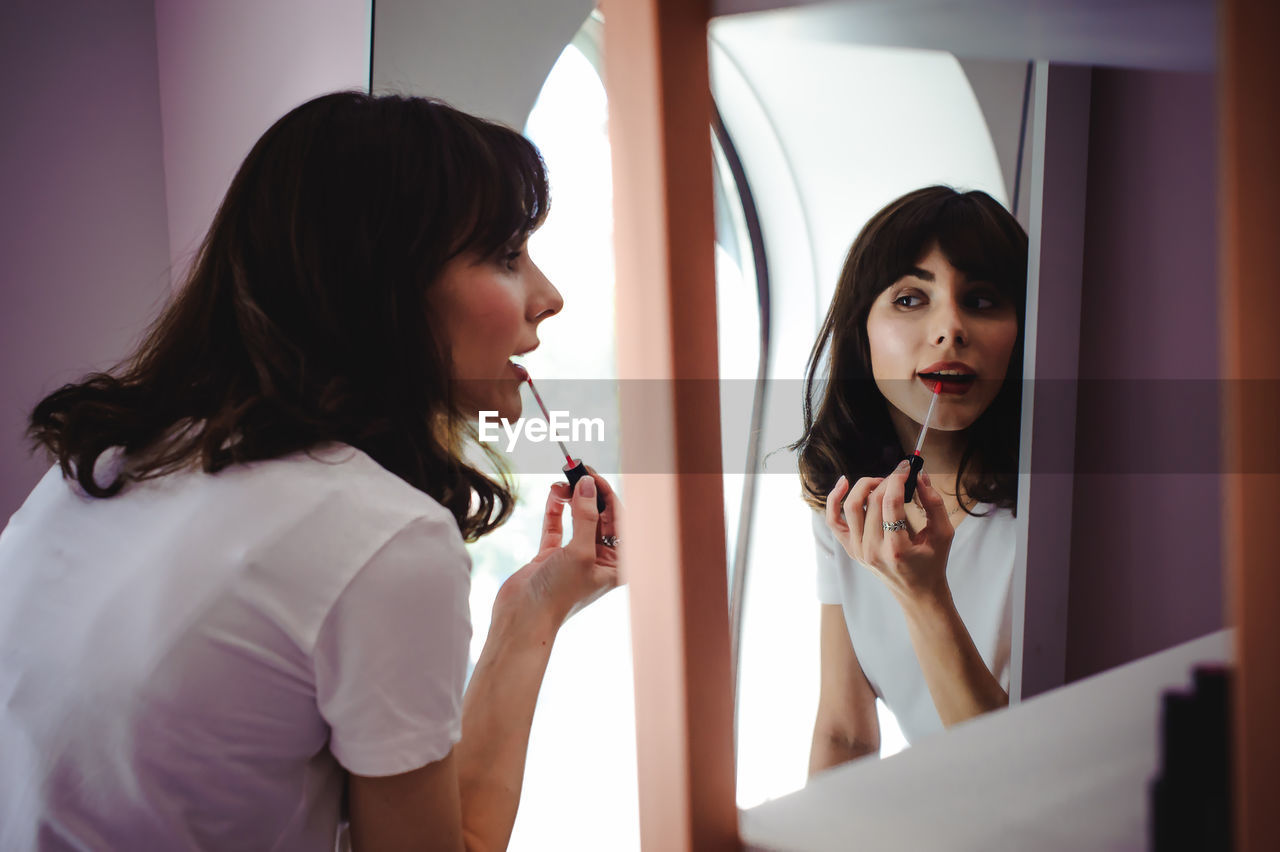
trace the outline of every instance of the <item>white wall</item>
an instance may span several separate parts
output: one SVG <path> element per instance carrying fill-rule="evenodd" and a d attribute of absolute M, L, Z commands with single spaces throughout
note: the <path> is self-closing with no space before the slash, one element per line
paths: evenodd
<path fill-rule="evenodd" d="M 759 18 L 781 36 L 853 44 L 917 47 L 950 51 L 960 55 L 1024 61 L 1029 57 L 1070 64 L 1160 68 L 1207 71 L 1214 66 L 1217 0 L 1010 0 L 859 0 L 855 2 L 831 2 L 827 0 L 711 0 L 712 14 Z"/>
<path fill-rule="evenodd" d="M 536 3 L 507 0 L 380 0 L 374 25 L 373 90 L 438 97 L 463 110 L 494 119 L 521 130 L 552 65 L 594 8 L 594 0 L 540 0 Z"/>

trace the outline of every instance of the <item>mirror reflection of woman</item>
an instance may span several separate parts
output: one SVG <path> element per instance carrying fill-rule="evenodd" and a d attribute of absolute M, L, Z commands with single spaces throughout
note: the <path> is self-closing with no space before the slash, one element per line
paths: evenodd
<path fill-rule="evenodd" d="M 908 742 L 1008 704 L 1013 569 L 1027 238 L 1015 219 L 987 194 L 934 186 L 910 193 L 886 206 L 867 223 L 850 249 L 806 372 L 805 433 L 798 443 L 804 498 L 813 507 L 821 607 L 821 687 L 810 760 L 811 773 L 880 750 L 877 696 L 893 711 Z M 939 380 L 943 383 L 921 454 L 925 462 L 913 500 L 904 500 L 907 466 Z"/>

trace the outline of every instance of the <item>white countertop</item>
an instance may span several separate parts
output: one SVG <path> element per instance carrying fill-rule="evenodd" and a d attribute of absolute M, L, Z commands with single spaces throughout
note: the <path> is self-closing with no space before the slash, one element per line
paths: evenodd
<path fill-rule="evenodd" d="M 886 760 L 865 759 L 826 771 L 801 791 L 740 813 L 741 833 L 747 849 L 823 852 L 830 850 L 942 850 L 1066 852 L 1148 849 L 1149 786 L 1159 767 L 1159 724 L 1162 694 L 1169 689 L 1190 690 L 1192 668 L 1199 664 L 1227 662 L 1231 657 L 1232 632 L 1225 629 L 957 726 Z"/>

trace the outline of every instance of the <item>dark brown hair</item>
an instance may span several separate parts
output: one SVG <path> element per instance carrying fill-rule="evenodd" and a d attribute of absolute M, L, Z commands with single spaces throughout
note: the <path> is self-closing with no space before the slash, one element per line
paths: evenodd
<path fill-rule="evenodd" d="M 427 99 L 348 92 L 321 96 L 296 108 L 275 123 L 253 147 L 232 182 L 182 289 L 159 316 L 134 354 L 109 372 L 92 374 L 49 395 L 33 409 L 28 432 L 88 494 L 106 499 L 128 483 L 196 465 L 211 474 L 233 464 L 280 457 L 333 441 L 354 446 L 452 511 L 464 536 L 473 540 L 504 522 L 513 506 L 510 484 L 499 463 L 496 482 L 461 458 L 465 424 L 450 394 L 450 357 L 425 296 L 447 262 L 464 252 L 490 257 L 535 230 L 547 213 L 548 189 L 544 165 L 536 149 L 516 132 Z M 98 457 L 110 447 L 123 448 L 125 464 L 113 481 L 101 485 L 93 475 Z"/>
<path fill-rule="evenodd" d="M 887 403 L 873 379 L 867 329 L 868 313 L 880 293 L 912 269 L 934 243 L 952 264 L 969 278 L 989 282 L 1018 309 L 1018 335 L 1005 380 L 991 404 L 966 431 L 968 440 L 955 477 L 956 492 L 963 480 L 971 497 L 1016 511 L 1028 238 L 1015 218 L 990 196 L 980 191 L 960 192 L 945 186 L 932 186 L 909 193 L 886 206 L 868 221 L 849 250 L 832 301 L 807 363 L 804 403 L 804 435 L 790 448 L 798 450 L 804 500 L 817 509 L 825 508 L 826 497 L 842 473 L 852 482 L 864 476 L 886 476 L 906 454 L 889 418 Z M 976 469 L 976 477 L 964 479 L 970 465 Z"/>

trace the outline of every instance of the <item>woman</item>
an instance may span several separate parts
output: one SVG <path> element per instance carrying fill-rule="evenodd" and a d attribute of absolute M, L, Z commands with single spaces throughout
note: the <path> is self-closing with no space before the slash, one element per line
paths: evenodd
<path fill-rule="evenodd" d="M 869 221 L 852 245 L 807 370 L 804 437 L 797 443 L 805 500 L 821 514 L 815 517 L 821 602 L 821 688 L 810 762 L 811 773 L 880 749 L 877 696 L 895 713 L 909 741 L 1007 703 L 1010 652 L 1010 585 L 1013 563 L 1027 239 L 1016 220 L 987 194 L 935 186 L 913 192 L 889 204 Z M 926 462 L 912 503 L 904 501 L 907 463 L 938 387 L 934 416 L 921 453 Z"/>
<path fill-rule="evenodd" d="M 343 93 L 319 97 L 284 116 L 260 139 L 238 171 L 184 286 L 128 362 L 50 394 L 31 416 L 30 435 L 58 461 L 0 535 L 0 753 L 0 848 L 331 849 L 346 793 L 355 848 L 503 848 L 514 822 L 534 704 L 556 632 L 570 612 L 617 584 L 618 503 L 600 477 L 551 488 L 538 555 L 504 584 L 495 603 L 490 634 L 463 696 L 470 635 L 468 541 L 491 532 L 507 518 L 514 500 L 507 479 L 484 474 L 463 456 L 480 409 L 518 418 L 520 373 L 509 359 L 537 347 L 539 323 L 561 310 L 561 296 L 525 253 L 525 241 L 547 214 L 548 186 L 539 153 L 517 133 L 428 100 Z M 562 546 L 564 505 L 573 516 L 573 537 Z"/>

